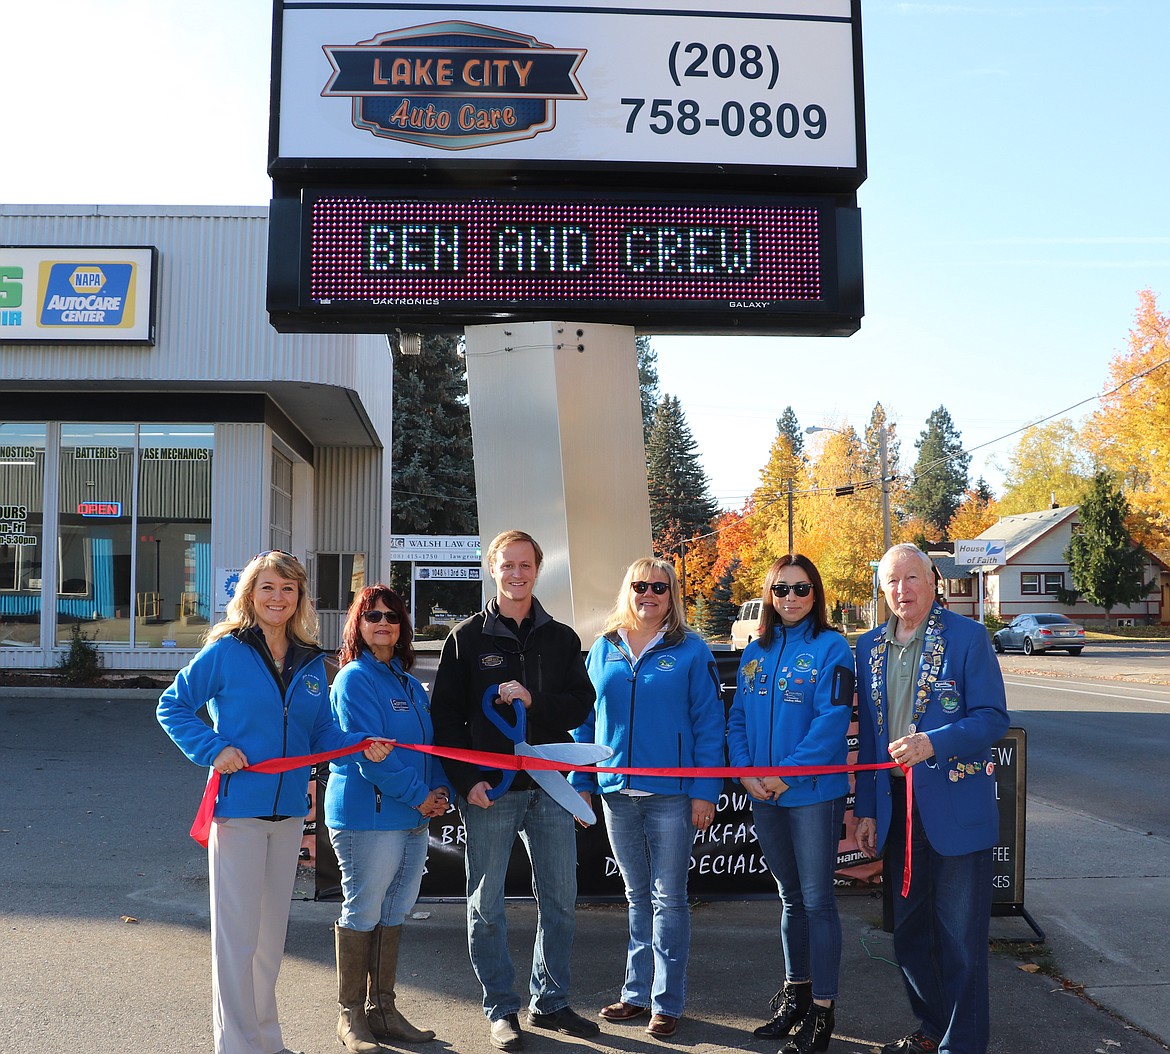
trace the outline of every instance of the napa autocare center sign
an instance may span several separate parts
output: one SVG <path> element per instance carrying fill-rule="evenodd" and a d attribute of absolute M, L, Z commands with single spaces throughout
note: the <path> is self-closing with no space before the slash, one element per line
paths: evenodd
<path fill-rule="evenodd" d="M 558 167 L 620 162 L 731 167 L 832 169 L 857 184 L 863 164 L 859 71 L 860 5 L 856 0 L 789 0 L 719 5 L 707 0 L 600 0 L 556 5 L 520 0 L 503 5 L 485 0 L 430 4 L 287 0 L 279 4 L 279 111 L 274 113 L 274 158 L 299 163 L 344 158 L 426 167 L 425 160 L 473 152 L 475 165 L 497 161 L 555 163 Z"/>
<path fill-rule="evenodd" d="M 0 247 L 0 342 L 21 342 L 154 344 L 157 250 L 152 247 L 63 247 Z"/>

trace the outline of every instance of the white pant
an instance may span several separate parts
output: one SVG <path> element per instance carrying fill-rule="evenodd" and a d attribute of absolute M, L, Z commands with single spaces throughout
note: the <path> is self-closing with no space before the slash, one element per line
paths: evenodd
<path fill-rule="evenodd" d="M 277 1012 L 275 988 L 283 954 L 298 857 L 303 834 L 303 817 L 273 822 L 250 818 L 214 819 L 208 845 L 212 950 L 213 1026 L 216 1054 L 276 1054 L 284 1049 Z"/>

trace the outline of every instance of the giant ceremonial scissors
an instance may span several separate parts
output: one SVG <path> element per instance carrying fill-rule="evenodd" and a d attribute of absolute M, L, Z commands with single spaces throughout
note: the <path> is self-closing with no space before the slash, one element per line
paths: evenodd
<path fill-rule="evenodd" d="M 575 768 L 585 765 L 593 765 L 610 758 L 614 752 L 608 747 L 596 744 L 562 743 L 535 745 L 526 742 L 526 710 L 520 699 L 512 702 L 514 721 L 507 720 L 495 703 L 499 696 L 500 685 L 492 685 L 486 690 L 482 702 L 483 710 L 490 721 L 513 742 L 515 755 L 531 757 L 565 764 Z M 597 821 L 594 812 L 561 772 L 550 769 L 525 769 L 534 782 L 558 804 L 584 823 L 590 826 Z M 501 782 L 487 791 L 488 800 L 495 801 L 509 789 L 516 774 L 516 770 L 502 770 Z"/>

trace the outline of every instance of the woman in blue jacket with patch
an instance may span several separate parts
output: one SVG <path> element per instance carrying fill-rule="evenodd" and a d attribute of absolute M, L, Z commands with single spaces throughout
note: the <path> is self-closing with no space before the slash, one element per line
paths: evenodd
<path fill-rule="evenodd" d="M 224 619 L 208 632 L 208 642 L 161 695 L 156 716 L 168 734 L 190 759 L 222 774 L 208 843 L 213 975 L 213 1028 L 216 1054 L 267 1054 L 284 1049 L 275 994 L 308 802 L 309 766 L 273 775 L 248 771 L 249 764 L 277 757 L 295 757 L 353 746 L 367 738 L 365 732 L 343 733 L 331 716 L 323 654 L 317 645 L 317 617 L 308 594 L 306 571 L 295 557 L 274 549 L 256 557 L 245 567 Z M 364 752 L 372 762 L 386 758 L 391 745 L 378 742 Z M 212 721 L 209 726 L 198 714 L 205 707 Z"/>
<path fill-rule="evenodd" d="M 728 754 L 732 767 L 813 767 L 846 764 L 855 679 L 851 648 L 843 636 L 830 628 L 822 580 L 813 562 L 794 553 L 776 560 L 765 578 L 759 638 L 745 648 L 728 723 Z M 774 1017 L 754 1032 L 762 1038 L 775 1039 L 792 1036 L 780 1054 L 805 1054 L 826 1049 L 833 1031 L 841 949 L 841 931 L 833 884 L 837 849 L 849 786 L 846 773 L 800 776 L 744 777 L 741 781 L 751 798 L 756 835 L 779 889 L 782 905 L 781 937 L 785 962 L 785 983 L 773 1000 Z"/>
<path fill-rule="evenodd" d="M 335 932 L 339 1001 L 338 1038 L 352 1054 L 379 1054 L 379 1042 L 419 1042 L 434 1039 L 434 1031 L 416 1029 L 395 1006 L 395 983 L 402 926 L 418 895 L 426 861 L 429 819 L 448 810 L 450 787 L 440 764 L 428 753 L 398 749 L 381 762 L 346 758 L 332 763 L 324 800 L 325 820 L 340 867 L 344 901 Z M 344 626 L 339 671 L 331 690 L 332 709 L 342 729 L 365 728 L 403 744 L 429 744 L 434 741 L 429 702 L 423 685 L 408 673 L 414 663 L 413 630 L 402 598 L 389 587 L 379 584 L 361 589 L 352 603 Z"/>
<path fill-rule="evenodd" d="M 665 560 L 639 559 L 629 567 L 602 636 L 592 645 L 586 665 L 598 696 L 593 713 L 574 734 L 576 741 L 602 744 L 613 749 L 612 767 L 720 767 L 724 760 L 724 712 L 714 657 L 705 643 L 687 628 L 673 566 Z M 629 909 L 629 939 L 625 980 L 619 999 L 599 1011 L 607 1021 L 629 1021 L 651 1011 L 647 1032 L 656 1037 L 671 1036 L 684 1007 L 690 931 L 687 879 L 695 828 L 706 830 L 711 824 L 722 785 L 721 778 L 633 776 L 579 770 L 570 781 L 586 798 L 599 787 L 611 846 L 624 883 Z"/>

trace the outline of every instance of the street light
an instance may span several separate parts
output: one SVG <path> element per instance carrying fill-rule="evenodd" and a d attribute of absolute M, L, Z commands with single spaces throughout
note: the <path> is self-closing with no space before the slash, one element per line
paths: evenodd
<path fill-rule="evenodd" d="M 879 429 L 879 468 L 880 476 L 883 538 L 883 552 L 888 551 L 892 546 L 890 510 L 887 442 L 887 427 L 883 424 Z M 825 431 L 846 435 L 842 430 L 825 426 L 810 426 L 805 427 L 805 433 L 809 435 Z"/>

